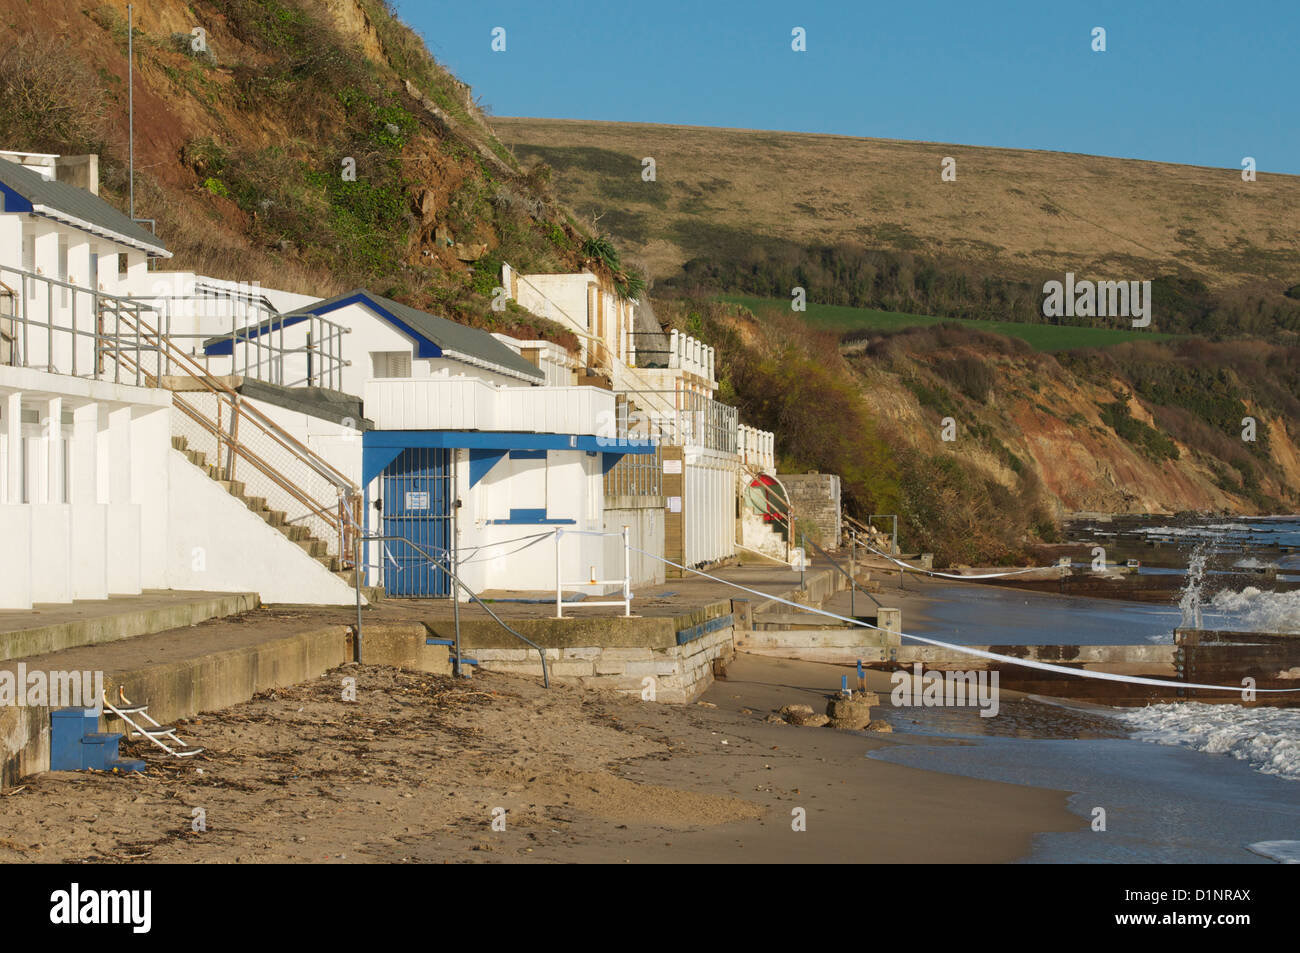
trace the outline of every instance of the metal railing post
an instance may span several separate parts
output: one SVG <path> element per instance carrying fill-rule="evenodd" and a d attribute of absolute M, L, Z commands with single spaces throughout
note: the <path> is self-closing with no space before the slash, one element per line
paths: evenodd
<path fill-rule="evenodd" d="M 631 617 L 631 598 L 632 598 L 630 581 L 631 567 L 631 555 L 629 527 L 624 524 L 622 531 L 624 550 L 624 558 L 625 570 L 623 591 L 625 606 L 625 617 Z"/>
<path fill-rule="evenodd" d="M 850 547 L 849 570 L 850 578 L 851 582 L 850 587 L 850 616 L 856 618 L 855 600 L 856 594 L 856 531 L 850 528 Z"/>
<path fill-rule="evenodd" d="M 800 533 L 801 545 L 800 574 L 800 589 L 806 588 L 805 579 L 808 556 L 806 534 Z"/>
<path fill-rule="evenodd" d="M 556 619 L 563 618 L 562 611 L 562 584 L 561 561 L 561 538 L 563 531 L 560 527 L 555 530 L 555 564 L 556 586 Z"/>

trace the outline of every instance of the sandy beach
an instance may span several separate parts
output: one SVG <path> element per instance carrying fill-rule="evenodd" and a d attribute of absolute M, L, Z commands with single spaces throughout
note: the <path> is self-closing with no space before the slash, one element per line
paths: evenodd
<path fill-rule="evenodd" d="M 189 762 L 161 761 L 135 743 L 127 747 L 151 760 L 146 774 L 45 773 L 0 797 L 0 862 L 687 862 L 1002 862 L 1023 857 L 1036 832 L 1074 830 L 1085 823 L 1065 809 L 1066 792 L 955 777 L 871 760 L 865 754 L 883 745 L 908 744 L 908 737 L 766 723 L 763 718 L 781 705 L 803 702 L 822 710 L 825 692 L 838 688 L 842 667 L 741 656 L 696 705 L 665 706 L 606 691 L 543 687 L 531 680 L 487 673 L 461 681 L 381 667 L 346 665 L 313 682 L 259 696 L 246 704 L 187 721 L 181 732 L 208 751 Z M 356 678 L 357 701 L 341 700 L 343 678 Z M 492 830 L 493 808 L 505 808 L 505 831 Z M 806 832 L 791 829 L 794 809 L 806 811 Z M 206 830 L 194 830 L 200 809 Z"/>

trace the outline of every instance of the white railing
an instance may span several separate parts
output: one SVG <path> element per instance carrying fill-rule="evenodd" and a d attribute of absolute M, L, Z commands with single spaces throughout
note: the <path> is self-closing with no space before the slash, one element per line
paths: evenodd
<path fill-rule="evenodd" d="M 382 430 L 455 430 L 551 433 L 618 437 L 613 425 L 617 418 L 613 393 L 592 387 L 501 387 L 476 379 L 432 376 L 427 378 L 375 379 L 367 382 L 364 397 L 367 414 Z"/>
<path fill-rule="evenodd" d="M 350 480 L 220 380 L 212 377 L 197 359 L 175 346 L 165 331 L 167 313 L 152 302 L 93 290 L 0 264 L 0 311 L 14 311 L 2 318 L 5 364 L 114 383 L 165 389 L 173 377 L 184 377 L 184 386 L 173 391 L 173 435 L 187 437 L 191 449 L 202 452 L 220 479 L 245 483 L 250 493 L 274 501 L 292 523 L 301 521 L 343 564 L 349 561 L 345 511 L 358 505 L 359 491 Z M 3 288 L 16 292 L 5 297 Z"/>
<path fill-rule="evenodd" d="M 741 424 L 738 428 L 737 439 L 738 445 L 737 452 L 746 468 L 765 473 L 775 472 L 774 433 Z"/>
<path fill-rule="evenodd" d="M 556 600 L 556 619 L 564 619 L 563 587 L 621 586 L 622 598 L 613 600 L 582 600 L 569 604 L 571 608 L 586 608 L 623 606 L 625 617 L 631 617 L 631 553 L 629 529 L 625 524 L 621 532 L 624 554 L 624 573 L 622 579 L 598 579 L 596 566 L 589 566 L 588 579 L 565 582 L 563 578 L 561 551 L 561 543 L 566 531 L 560 528 L 555 529 Z M 608 536 L 617 534 L 584 532 L 577 532 L 577 535 L 596 536 Z M 576 531 L 567 531 L 572 535 Z"/>
<path fill-rule="evenodd" d="M 547 306 L 546 310 L 553 308 L 566 318 L 572 331 L 589 346 L 607 358 L 617 392 L 634 405 L 626 429 L 631 434 L 648 438 L 655 443 L 667 443 L 736 454 L 738 417 L 737 410 L 702 394 L 680 388 L 664 389 L 664 381 L 655 380 L 663 374 L 663 368 L 639 368 L 620 358 L 602 339 L 582 330 L 585 325 L 524 275 L 513 271 L 513 276 Z M 691 336 L 672 329 L 669 338 L 669 370 L 682 370 L 713 382 L 716 362 L 716 350 Z"/>
<path fill-rule="evenodd" d="M 714 381 L 716 350 L 695 338 L 673 329 L 669 337 L 669 368 L 680 369 L 704 378 L 710 381 Z"/>

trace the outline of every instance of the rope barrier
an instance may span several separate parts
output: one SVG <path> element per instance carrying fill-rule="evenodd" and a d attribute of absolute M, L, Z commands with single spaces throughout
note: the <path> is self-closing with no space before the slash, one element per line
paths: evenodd
<path fill-rule="evenodd" d="M 899 636 L 929 645 L 983 658 L 1035 669 L 1100 680 L 1185 689 L 1194 688 L 1230 692 L 1239 695 L 1243 690 L 1242 686 L 1226 686 L 1174 681 L 1136 676 L 1122 676 L 1111 673 L 1087 671 L 994 653 L 968 646 L 955 645 L 916 635 L 899 632 Z M 771 601 L 846 623 L 879 631 L 891 631 L 861 620 L 844 617 L 829 611 L 799 604 L 781 597 L 759 591 L 699 570 L 690 568 L 636 547 L 630 547 L 635 551 L 660 561 L 677 569 L 694 574 Z M 1281 689 L 1256 688 L 1252 691 L 1263 693 L 1289 693 L 1300 692 L 1300 687 Z"/>
<path fill-rule="evenodd" d="M 960 574 L 946 573 L 915 567 L 891 556 L 864 542 L 860 544 L 866 549 L 894 563 L 904 569 L 934 577 L 962 580 L 1000 578 L 1025 574 L 1033 572 L 1043 572 L 1060 567 L 1031 567 L 1019 570 L 980 574 Z"/>

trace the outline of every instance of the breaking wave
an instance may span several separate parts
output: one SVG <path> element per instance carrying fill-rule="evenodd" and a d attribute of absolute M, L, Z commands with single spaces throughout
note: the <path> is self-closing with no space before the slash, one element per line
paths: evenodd
<path fill-rule="evenodd" d="M 1262 841 L 1248 845 L 1249 850 L 1259 855 L 1283 864 L 1300 864 L 1300 841 L 1282 840 L 1275 841 Z"/>
<path fill-rule="evenodd" d="M 1226 617 L 1226 624 L 1221 627 L 1235 630 L 1282 633 L 1300 633 L 1300 590 L 1282 592 L 1264 591 L 1254 587 L 1247 587 L 1238 592 L 1224 590 L 1216 593 L 1209 602 L 1214 610 Z"/>
<path fill-rule="evenodd" d="M 1156 704 L 1144 708 L 1123 710 L 1117 713 L 1119 718 L 1134 731 L 1134 737 L 1139 740 L 1173 746 L 1185 747 L 1212 754 L 1226 754 L 1248 763 L 1261 772 L 1290 780 L 1300 780 L 1300 710 L 1189 702 L 1178 704 Z"/>

